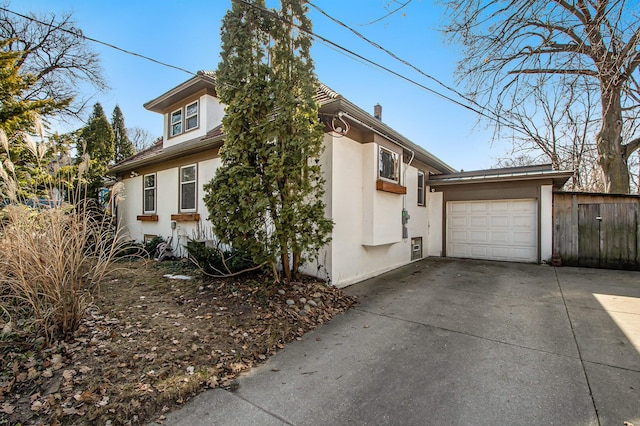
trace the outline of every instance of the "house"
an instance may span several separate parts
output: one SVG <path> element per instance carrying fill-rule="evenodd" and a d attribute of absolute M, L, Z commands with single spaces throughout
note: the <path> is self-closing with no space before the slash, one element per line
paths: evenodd
<path fill-rule="evenodd" d="M 325 126 L 324 142 L 325 150 L 320 160 L 326 181 L 325 194 L 326 215 L 335 222 L 331 241 L 314 263 L 305 265 L 306 272 L 331 281 L 336 286 L 346 286 L 427 256 L 451 256 L 535 262 L 544 261 L 551 257 L 551 192 L 553 187 L 561 186 L 571 174 L 540 168 L 501 169 L 471 173 L 460 173 L 382 122 L 382 107 L 376 105 L 372 116 L 323 84 L 318 88 L 319 116 Z M 202 239 L 213 238 L 207 220 L 208 212 L 202 200 L 204 184 L 210 181 L 221 164 L 219 150 L 225 140 L 221 125 L 224 108 L 217 99 L 214 72 L 200 71 L 192 78 L 145 104 L 145 108 L 164 115 L 164 137 L 151 147 L 115 165 L 110 172 L 124 183 L 125 198 L 117 207 L 118 224 L 135 240 L 141 241 L 159 235 L 165 238 L 171 237 L 176 252 L 180 253 L 189 238 Z"/>

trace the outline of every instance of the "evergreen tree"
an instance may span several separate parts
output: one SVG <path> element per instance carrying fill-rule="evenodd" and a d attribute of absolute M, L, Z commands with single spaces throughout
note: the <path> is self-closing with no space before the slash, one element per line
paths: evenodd
<path fill-rule="evenodd" d="M 293 276 L 297 274 L 302 254 L 306 252 L 315 253 L 328 242 L 333 223 L 325 217 L 324 192 L 324 181 L 318 160 L 323 150 L 323 128 L 318 119 L 318 105 L 315 99 L 318 86 L 310 53 L 311 40 L 308 34 L 311 30 L 311 22 L 306 16 L 306 2 L 299 0 L 281 0 L 280 18 L 272 28 L 274 43 L 271 51 L 272 91 L 277 113 L 274 122 L 277 144 L 274 154 L 275 166 L 269 172 L 275 184 L 274 193 L 275 205 L 279 206 L 280 226 L 276 226 L 277 237 L 280 244 L 281 260 L 285 274 L 291 269 Z M 289 265 L 289 253 L 293 262 Z"/>
<path fill-rule="evenodd" d="M 42 138 L 43 130 L 40 117 L 59 111 L 69 105 L 70 99 L 64 99 L 58 102 L 52 99 L 28 100 L 24 99 L 24 93 L 32 89 L 35 79 L 30 75 L 21 75 L 19 59 L 22 52 L 11 50 L 10 40 L 0 39 L 0 162 L 0 198 L 25 199 L 40 195 L 33 192 L 38 192 L 47 174 L 44 167 L 51 153 L 47 146 L 39 148 L 30 135 L 38 135 Z"/>
<path fill-rule="evenodd" d="M 125 126 L 124 117 L 121 110 L 117 104 L 113 111 L 111 124 L 114 134 L 115 163 L 117 163 L 133 155 L 135 151 L 132 143 L 128 136 L 126 127 Z"/>
<path fill-rule="evenodd" d="M 310 41 L 307 34 L 296 29 L 291 22 L 310 29 L 310 21 L 304 16 L 305 8 L 299 3 L 283 0 L 279 20 L 261 12 L 265 1 L 254 0 L 251 5 L 235 0 L 223 20 L 222 35 L 222 59 L 217 72 L 217 93 L 225 108 L 223 123 L 225 142 L 221 155 L 223 163 L 213 180 L 205 186 L 205 200 L 214 230 L 221 240 L 249 252 L 258 263 L 271 263 L 277 279 L 276 262 L 281 262 L 285 279 L 289 281 L 297 275 L 303 253 L 314 254 L 328 242 L 332 224 L 324 215 L 323 182 L 318 160 L 322 147 L 322 131 L 318 122 L 318 107 L 314 99 L 317 86 L 309 53 Z"/>
<path fill-rule="evenodd" d="M 98 194 L 98 190 L 103 186 L 103 179 L 107 172 L 109 163 L 113 161 L 115 153 L 114 142 L 114 133 L 108 120 L 100 103 L 96 103 L 86 126 L 79 130 L 79 135 L 78 144 L 76 148 L 78 155 L 78 162 L 81 162 L 81 155 L 85 153 L 89 155 L 90 159 L 90 165 L 85 177 L 87 181 L 87 197 L 92 198 L 96 198 Z"/>

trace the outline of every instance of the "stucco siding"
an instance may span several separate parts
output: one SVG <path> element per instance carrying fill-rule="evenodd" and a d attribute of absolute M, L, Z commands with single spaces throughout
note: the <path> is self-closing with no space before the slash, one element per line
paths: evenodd
<path fill-rule="evenodd" d="M 220 125 L 224 114 L 224 108 L 216 98 L 205 93 L 204 95 L 176 105 L 166 114 L 164 114 L 164 131 L 163 129 L 164 140 L 163 144 L 165 148 L 183 142 L 196 138 L 205 136 L 208 131 Z M 183 133 L 173 137 L 169 137 L 170 119 L 172 112 L 196 100 L 198 101 L 199 108 L 198 115 L 198 127 L 194 129 Z"/>
<path fill-rule="evenodd" d="M 156 172 L 156 209 L 157 221 L 142 221 L 137 219 L 137 215 L 142 215 L 143 185 L 143 177 L 139 176 L 124 179 L 125 189 L 125 199 L 118 206 L 119 221 L 131 239 L 139 242 L 143 241 L 145 235 L 159 235 L 166 240 L 173 236 L 173 245 L 177 255 L 186 255 L 183 247 L 189 239 L 211 234 L 207 218 L 209 214 L 203 200 L 204 194 L 203 185 L 211 180 L 215 174 L 215 170 L 221 165 L 219 157 L 194 163 L 197 167 L 197 206 L 196 213 L 200 213 L 200 221 L 179 221 L 175 223 L 175 229 L 172 229 L 171 215 L 179 214 L 179 167 L 174 167 Z"/>
<path fill-rule="evenodd" d="M 402 163 L 402 182 L 407 188 L 407 195 L 402 195 L 376 190 L 378 156 L 378 143 L 361 144 L 348 138 L 336 138 L 333 143 L 332 180 L 332 217 L 335 222 L 331 252 L 331 282 L 339 288 L 380 274 L 411 262 L 411 238 L 422 237 L 423 245 L 423 255 L 426 256 L 426 245 L 428 238 L 428 207 L 417 206 L 417 168 Z M 408 230 L 408 238 L 402 239 L 402 214 L 403 202 L 410 216 L 407 226 Z"/>

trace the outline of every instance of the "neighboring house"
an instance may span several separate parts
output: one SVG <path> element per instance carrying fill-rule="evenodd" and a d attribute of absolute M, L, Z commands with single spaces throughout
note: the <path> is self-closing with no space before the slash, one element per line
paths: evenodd
<path fill-rule="evenodd" d="M 535 262 L 545 261 L 551 257 L 551 189 L 562 185 L 571 174 L 539 168 L 501 169 L 472 173 L 460 173 L 382 122 L 381 107 L 376 104 L 373 116 L 322 84 L 318 90 L 319 116 L 325 125 L 324 152 L 320 160 L 326 181 L 325 188 L 326 215 L 335 222 L 331 241 L 314 263 L 305 266 L 305 272 L 331 281 L 334 285 L 343 286 L 368 278 L 426 256 L 451 256 Z M 181 255 L 188 239 L 212 239 L 202 186 L 211 180 L 220 164 L 219 150 L 225 139 L 220 125 L 225 110 L 216 97 L 215 77 L 212 72 L 200 71 L 196 76 L 145 104 L 145 108 L 164 115 L 164 137 L 151 147 L 115 165 L 110 171 L 125 185 L 125 197 L 117 207 L 118 222 L 134 240 L 142 241 L 157 235 L 172 239 L 174 248 Z"/>

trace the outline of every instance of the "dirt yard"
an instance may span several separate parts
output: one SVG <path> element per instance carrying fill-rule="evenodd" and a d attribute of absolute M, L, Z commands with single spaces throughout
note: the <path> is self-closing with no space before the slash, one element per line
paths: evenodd
<path fill-rule="evenodd" d="M 19 344 L 3 337 L 0 341 L 2 360 L 0 367 L 0 424 L 105 425 L 138 424 L 155 421 L 161 425 L 165 414 L 207 388 L 232 387 L 236 376 L 277 352 L 287 343 L 348 309 L 357 301 L 336 289 L 310 279 L 287 285 L 272 285 L 269 277 L 256 275 L 221 280 L 204 278 L 185 262 L 137 261 L 120 265 L 127 268 L 114 274 L 102 285 L 73 340 L 59 343 L 48 348 L 34 349 L 34 342 Z M 167 274 L 192 277 L 188 279 L 166 278 Z"/>

